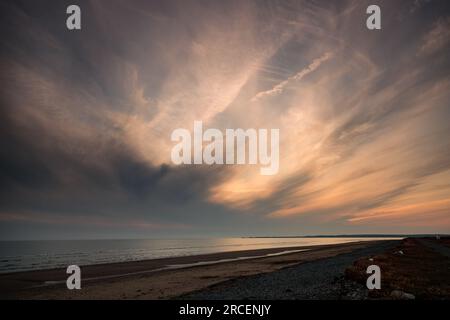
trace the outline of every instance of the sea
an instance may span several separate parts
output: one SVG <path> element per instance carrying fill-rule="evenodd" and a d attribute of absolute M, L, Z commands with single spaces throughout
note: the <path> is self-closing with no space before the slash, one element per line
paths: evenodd
<path fill-rule="evenodd" d="M 73 264 L 81 266 L 86 265 L 154 259 L 236 251 L 273 248 L 285 248 L 303 246 L 310 246 L 345 243 L 360 241 L 367 241 L 393 239 L 399 239 L 390 237 L 303 237 L 295 237 L 291 238 L 215 238 L 193 239 L 131 239 L 109 240 L 50 240 L 28 241 L 0 241 L 0 273 L 10 273 L 24 271 L 63 268 Z"/>

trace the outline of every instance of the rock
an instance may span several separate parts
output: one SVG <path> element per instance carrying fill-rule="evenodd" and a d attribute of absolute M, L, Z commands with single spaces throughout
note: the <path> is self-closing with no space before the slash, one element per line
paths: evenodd
<path fill-rule="evenodd" d="M 391 292 L 391 297 L 395 299 L 404 300 L 411 300 L 415 299 L 415 296 L 412 294 L 404 292 L 400 290 L 395 290 Z"/>

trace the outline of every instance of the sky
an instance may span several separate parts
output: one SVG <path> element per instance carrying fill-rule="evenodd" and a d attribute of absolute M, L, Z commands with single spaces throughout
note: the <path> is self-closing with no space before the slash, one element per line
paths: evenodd
<path fill-rule="evenodd" d="M 0 95 L 0 239 L 161 238 L 386 233 L 450 233 L 450 6 L 447 0 L 379 0 L 305 1 L 259 0 L 149 1 L 137 0 L 17 1 L 1 0 Z M 205 128 L 276 128 L 280 129 L 279 174 L 264 177 L 256 165 L 174 165 L 171 161 L 171 133 L 178 128 L 192 129 L 194 121 L 202 121 Z M 71 4 L 80 5 L 82 30 L 70 31 L 66 28 L 66 7 Z M 366 29 L 366 8 L 372 4 L 380 5 L 382 30 Z"/>

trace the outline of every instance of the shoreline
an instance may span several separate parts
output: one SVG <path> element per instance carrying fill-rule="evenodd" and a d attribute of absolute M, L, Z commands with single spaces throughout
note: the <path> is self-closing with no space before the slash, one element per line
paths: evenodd
<path fill-rule="evenodd" d="M 206 288 L 177 297 L 177 299 L 192 300 L 346 300 L 450 300 L 450 238 L 441 239 L 431 238 L 406 238 L 399 242 L 386 242 L 361 248 L 329 258 L 312 260 L 307 263 L 302 263 L 268 273 L 262 273 L 229 280 Z M 381 276 L 381 287 L 376 290 L 368 290 L 367 285 L 368 274 L 367 270 L 370 265 L 375 265 L 380 268 Z"/>
<path fill-rule="evenodd" d="M 171 298 L 204 288 L 227 280 L 244 276 L 270 272 L 298 264 L 319 259 L 328 258 L 358 249 L 377 245 L 381 243 L 395 243 L 401 240 L 375 240 L 336 244 L 247 250 L 168 258 L 81 266 L 82 272 L 82 289 L 72 291 L 65 289 L 65 281 L 68 276 L 65 269 L 56 269 L 18 272 L 5 274 L 0 274 L 1 292 L 2 297 L 8 299 L 141 299 L 164 299 Z"/>

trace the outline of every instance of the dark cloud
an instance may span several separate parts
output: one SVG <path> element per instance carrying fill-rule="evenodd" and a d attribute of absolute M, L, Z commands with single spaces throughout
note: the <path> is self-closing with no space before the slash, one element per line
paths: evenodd
<path fill-rule="evenodd" d="M 65 9 L 72 1 L 5 1 L 1 1 L 0 99 L 0 231 L 10 237 L 47 234 L 80 236 L 111 228 L 118 234 L 132 235 L 136 230 L 125 222 L 133 220 L 163 226 L 159 234 L 177 234 L 170 226 L 191 226 L 190 232 L 195 235 L 206 230 L 212 234 L 290 232 L 319 233 L 324 220 L 328 221 L 327 230 L 351 230 L 344 222 L 352 213 L 386 206 L 413 191 L 428 178 L 445 173 L 450 167 L 448 94 L 445 90 L 449 67 L 447 34 L 441 30 L 449 15 L 448 1 L 379 1 L 383 11 L 383 30 L 369 34 L 364 26 L 365 1 L 316 2 L 290 1 L 259 2 L 225 1 L 97 1 L 81 0 L 83 22 L 81 31 L 71 32 L 65 28 Z M 303 164 L 269 186 L 272 191 L 268 196 L 250 198 L 246 208 L 210 200 L 211 189 L 233 178 L 233 168 L 225 166 L 170 166 L 167 155 L 168 132 L 195 117 L 203 117 L 212 105 L 213 114 L 211 122 L 221 128 L 240 127 L 275 127 L 291 116 L 290 111 L 302 107 L 301 117 L 313 117 L 306 125 L 306 140 L 320 130 L 320 141 L 307 150 L 299 150 L 300 157 L 317 151 L 317 156 L 304 164 L 296 157 L 288 159 Z M 379 174 L 381 182 L 395 182 L 373 196 L 314 206 L 302 216 L 276 220 L 266 217 L 277 210 L 299 207 L 331 194 L 341 187 Z M 333 58 L 297 81 L 292 81 L 281 93 L 250 110 L 250 99 L 259 92 L 266 91 L 303 70 L 326 52 L 333 52 Z M 375 158 L 390 161 L 351 163 L 354 158 L 384 138 L 386 142 L 385 154 Z M 422 118 L 421 126 L 392 136 L 389 132 L 413 122 Z M 333 186 L 323 183 L 346 165 L 353 169 L 333 180 Z M 92 226 L 82 224 L 83 217 L 91 217 Z M 321 105 L 327 94 L 331 96 L 329 106 Z M 396 171 L 387 178 L 382 174 L 393 167 Z M 406 169 L 390 159 L 403 159 Z M 393 137 L 402 142 L 388 145 Z M 369 192 L 378 186 L 364 185 Z M 439 42 L 433 42 L 433 34 L 438 34 Z M 310 99 L 312 89 L 319 95 Z"/>

